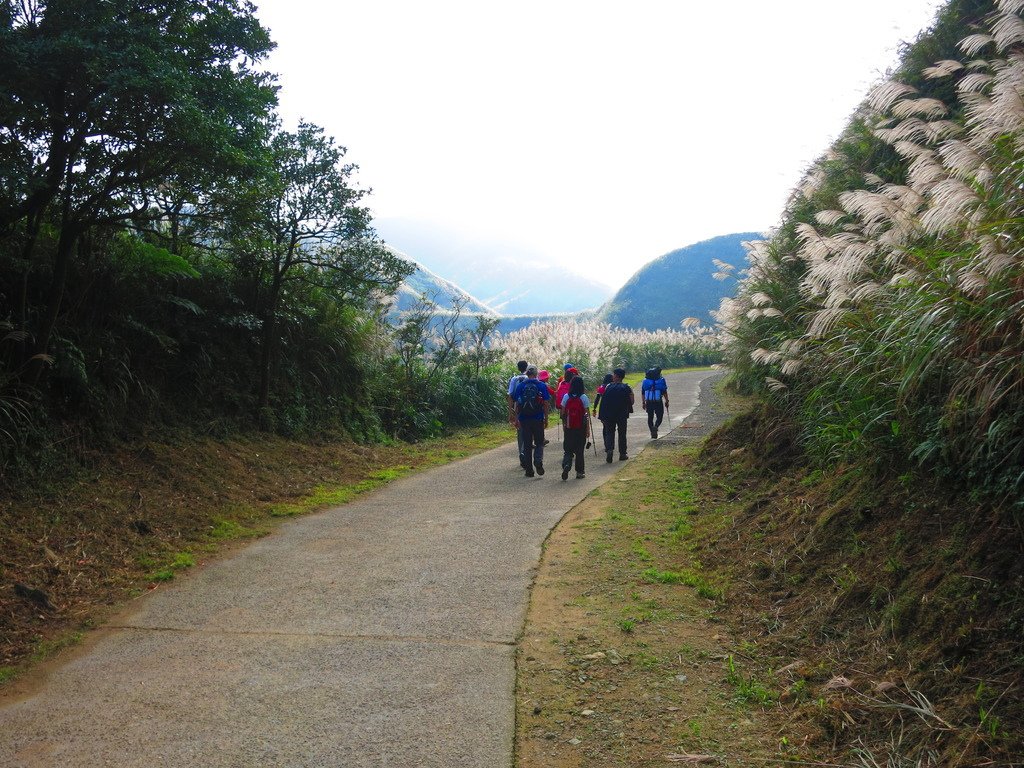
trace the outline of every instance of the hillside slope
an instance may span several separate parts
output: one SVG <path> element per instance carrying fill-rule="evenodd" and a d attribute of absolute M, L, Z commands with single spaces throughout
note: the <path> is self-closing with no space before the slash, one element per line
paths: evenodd
<path fill-rule="evenodd" d="M 732 294 L 736 284 L 732 281 L 720 282 L 711 276 L 716 270 L 713 258 L 740 267 L 745 261 L 745 251 L 740 243 L 761 238 L 760 233 L 744 232 L 716 237 L 672 251 L 647 264 L 636 273 L 599 312 L 600 319 L 619 327 L 654 330 L 678 327 L 683 318 L 696 317 L 706 324 L 713 323 L 710 312 L 718 309 L 721 298 Z"/>
<path fill-rule="evenodd" d="M 444 275 L 497 311 L 507 315 L 567 313 L 596 308 L 609 299 L 613 292 L 611 287 L 591 278 L 565 269 L 544 256 L 516 243 L 467 238 L 436 223 L 396 218 L 375 221 L 375 227 L 388 243 L 403 251 L 416 254 L 416 261 L 436 273 Z"/>
<path fill-rule="evenodd" d="M 416 266 L 416 271 L 403 281 L 395 296 L 392 311 L 402 312 L 412 308 L 424 296 L 435 303 L 441 311 L 452 309 L 457 302 L 462 304 L 462 312 L 466 314 L 495 316 L 499 313 L 486 303 L 478 299 L 451 281 L 436 274 L 405 253 L 391 249 L 405 260 Z"/>

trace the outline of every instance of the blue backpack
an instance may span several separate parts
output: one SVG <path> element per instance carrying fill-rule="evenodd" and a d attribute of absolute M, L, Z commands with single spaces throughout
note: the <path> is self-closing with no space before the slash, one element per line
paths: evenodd
<path fill-rule="evenodd" d="M 542 409 L 542 401 L 538 386 L 538 382 L 533 379 L 528 379 L 521 385 L 521 390 L 520 395 L 517 401 L 520 407 L 520 416 L 534 416 L 540 413 Z"/>
<path fill-rule="evenodd" d="M 642 389 L 645 401 L 659 401 L 663 393 L 667 391 L 667 383 L 663 377 L 654 378 L 649 375 L 642 383 Z"/>

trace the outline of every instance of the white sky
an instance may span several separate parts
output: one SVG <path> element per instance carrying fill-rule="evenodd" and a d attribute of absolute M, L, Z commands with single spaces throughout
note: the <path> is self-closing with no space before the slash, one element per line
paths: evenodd
<path fill-rule="evenodd" d="M 378 217 L 428 221 L 466 239 L 515 244 L 617 287 L 644 262 L 676 248 L 724 233 L 766 229 L 778 223 L 786 198 L 809 163 L 827 149 L 869 87 L 896 63 L 900 41 L 912 41 L 933 19 L 940 0 L 701 0 L 554 0 L 511 3 L 488 0 L 257 0 L 260 18 L 279 46 L 267 65 L 281 76 L 281 113 L 290 129 L 300 117 L 321 125 L 349 150 L 348 159 L 360 165 L 359 183 L 374 190 L 368 203 Z"/>

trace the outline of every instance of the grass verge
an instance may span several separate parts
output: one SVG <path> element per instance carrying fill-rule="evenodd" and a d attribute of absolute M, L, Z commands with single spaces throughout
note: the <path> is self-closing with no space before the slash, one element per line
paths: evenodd
<path fill-rule="evenodd" d="M 586 766 L 651 766 L 668 764 L 881 766 L 1024 766 L 1024 536 L 1010 512 L 986 508 L 923 477 L 892 476 L 858 467 L 810 468 L 783 424 L 756 410 L 743 414 L 705 442 L 655 443 L 565 517 L 546 544 L 517 658 L 517 764 L 520 768 Z"/>

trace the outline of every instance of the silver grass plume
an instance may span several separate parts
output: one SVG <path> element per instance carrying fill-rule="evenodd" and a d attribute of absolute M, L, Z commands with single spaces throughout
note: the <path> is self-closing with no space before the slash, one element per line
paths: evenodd
<path fill-rule="evenodd" d="M 894 103 L 890 111 L 897 117 L 907 117 L 915 115 L 930 119 L 942 117 L 948 115 L 948 107 L 941 101 L 934 98 L 920 98 L 918 99 L 903 99 Z"/>
<path fill-rule="evenodd" d="M 955 230 L 967 219 L 973 219 L 973 215 L 979 211 L 981 200 L 972 188 L 958 179 L 950 177 L 934 185 L 929 194 L 930 208 L 922 215 L 922 224 L 926 232 L 939 235 Z"/>
<path fill-rule="evenodd" d="M 888 111 L 897 101 L 909 95 L 918 93 L 917 89 L 912 86 L 892 80 L 880 83 L 871 89 L 867 99 L 868 106 L 881 113 Z"/>
<path fill-rule="evenodd" d="M 995 42 L 995 38 L 991 35 L 979 33 L 967 36 L 959 42 L 960 49 L 968 56 L 974 56 L 987 46 Z"/>
<path fill-rule="evenodd" d="M 1018 16 L 1016 11 L 1006 12 L 1005 8 L 996 19 L 992 26 L 992 35 L 998 51 L 1004 52 L 1013 45 L 1024 42 L 1024 21 Z"/>
<path fill-rule="evenodd" d="M 826 210 L 815 213 L 815 219 L 820 225 L 828 227 L 838 225 L 847 215 L 846 211 Z"/>
<path fill-rule="evenodd" d="M 938 62 L 932 67 L 925 68 L 922 72 L 927 79 L 937 79 L 949 76 L 963 69 L 964 65 L 960 62 L 955 60 L 943 60 Z"/>

